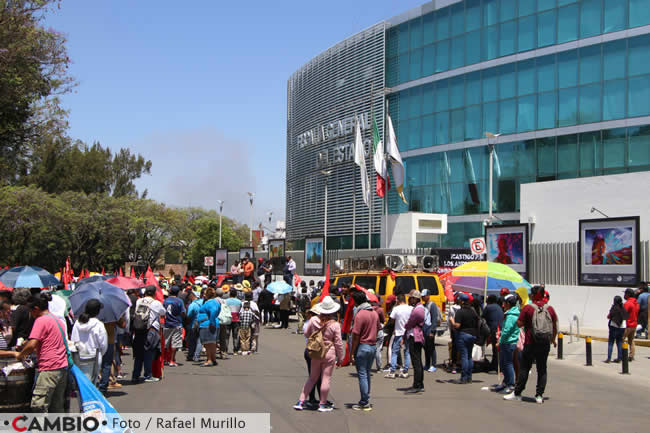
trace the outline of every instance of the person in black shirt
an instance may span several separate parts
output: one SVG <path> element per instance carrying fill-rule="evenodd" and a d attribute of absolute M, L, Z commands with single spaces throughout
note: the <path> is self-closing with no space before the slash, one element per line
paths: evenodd
<path fill-rule="evenodd" d="M 461 309 L 456 312 L 454 318 L 451 318 L 451 322 L 454 328 L 458 331 L 457 342 L 459 353 L 461 360 L 461 379 L 452 383 L 465 384 L 472 382 L 472 373 L 473 367 L 472 350 L 478 334 L 479 317 L 470 305 L 468 295 L 463 293 L 458 296 L 458 299 L 461 303 Z"/>
<path fill-rule="evenodd" d="M 487 299 L 487 304 L 483 312 L 482 316 L 485 320 L 490 330 L 489 340 L 492 348 L 492 359 L 490 365 L 491 370 L 497 370 L 498 362 L 498 352 L 496 348 L 497 338 L 496 339 L 497 330 L 502 327 L 504 319 L 504 313 L 502 307 L 498 304 L 496 295 L 490 295 Z"/>
<path fill-rule="evenodd" d="M 12 300 L 14 304 L 19 306 L 11 313 L 10 320 L 12 331 L 12 339 L 8 346 L 11 347 L 18 345 L 22 346 L 29 338 L 33 326 L 34 320 L 30 313 L 30 309 L 27 305 L 31 298 L 32 294 L 30 288 L 16 288 L 12 293 Z"/>

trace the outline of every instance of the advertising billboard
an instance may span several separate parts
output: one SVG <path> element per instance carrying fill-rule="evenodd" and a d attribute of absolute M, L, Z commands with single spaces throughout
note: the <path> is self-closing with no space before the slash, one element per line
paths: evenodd
<path fill-rule="evenodd" d="M 269 259 L 271 263 L 273 272 L 275 274 L 282 274 L 282 271 L 286 263 L 286 248 L 285 239 L 274 239 L 268 241 L 269 255 Z"/>
<path fill-rule="evenodd" d="M 224 248 L 222 249 L 216 249 L 214 261 L 215 267 L 215 274 L 223 274 L 228 272 L 227 267 L 228 269 L 228 250 Z"/>
<path fill-rule="evenodd" d="M 613 286 L 630 287 L 635 286 L 639 283 L 640 271 L 639 228 L 639 216 L 632 217 L 610 218 L 584 220 L 579 220 L 579 249 L 578 281 L 580 285 Z"/>
<path fill-rule="evenodd" d="M 509 266 L 527 280 L 529 275 L 529 262 L 528 258 L 529 250 L 528 245 L 529 241 L 528 224 L 516 224 L 514 225 L 508 225 L 490 226 L 485 228 L 485 236 L 487 261 L 505 264 Z"/>
<path fill-rule="evenodd" d="M 304 273 L 306 275 L 324 275 L 324 237 L 315 237 L 313 238 L 306 238 L 305 242 Z"/>

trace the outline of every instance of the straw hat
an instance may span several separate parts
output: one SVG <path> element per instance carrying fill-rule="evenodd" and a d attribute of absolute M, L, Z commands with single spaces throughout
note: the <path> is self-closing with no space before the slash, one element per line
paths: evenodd
<path fill-rule="evenodd" d="M 234 289 L 240 291 L 244 290 L 243 289 L 243 285 L 241 283 L 237 283 L 236 285 L 235 283 Z"/>
<path fill-rule="evenodd" d="M 340 309 L 340 305 L 336 302 L 330 297 L 326 297 L 323 301 L 316 305 L 316 308 L 319 314 L 332 314 L 336 312 Z"/>
<path fill-rule="evenodd" d="M 227 284 L 226 284 L 221 287 L 221 288 L 223 292 L 226 292 L 230 290 L 230 286 Z"/>

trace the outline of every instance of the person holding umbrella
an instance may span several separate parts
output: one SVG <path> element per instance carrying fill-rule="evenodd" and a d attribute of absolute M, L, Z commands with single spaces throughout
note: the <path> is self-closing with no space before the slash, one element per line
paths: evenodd
<path fill-rule="evenodd" d="M 90 299 L 86 304 L 84 312 L 79 317 L 72 330 L 71 339 L 73 343 L 72 354 L 75 363 L 94 385 L 98 376 L 98 370 L 101 363 L 102 357 L 106 352 L 108 347 L 108 339 L 104 324 L 96 318 L 102 307 L 101 303 L 95 299 Z"/>

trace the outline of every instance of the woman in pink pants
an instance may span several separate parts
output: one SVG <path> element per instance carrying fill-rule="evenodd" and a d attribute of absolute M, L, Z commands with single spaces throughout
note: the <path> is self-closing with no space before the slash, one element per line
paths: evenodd
<path fill-rule="evenodd" d="M 318 410 L 321 412 L 328 412 L 332 411 L 332 407 L 326 403 L 330 387 L 331 378 L 335 365 L 340 365 L 344 357 L 343 345 L 341 335 L 341 328 L 334 315 L 341 306 L 328 296 L 320 303 L 314 307 L 319 312 L 319 316 L 311 319 L 306 329 L 304 334 L 306 338 L 318 330 L 323 329 L 322 333 L 325 344 L 329 346 L 326 356 L 322 359 L 317 360 L 311 359 L 311 374 L 304 386 L 297 403 L 293 407 L 297 410 L 303 410 L 305 400 L 320 377 L 321 378 L 320 401 Z"/>

